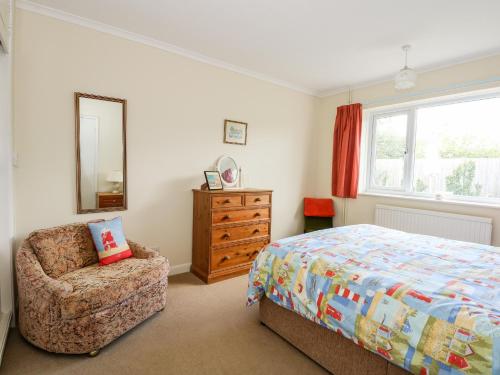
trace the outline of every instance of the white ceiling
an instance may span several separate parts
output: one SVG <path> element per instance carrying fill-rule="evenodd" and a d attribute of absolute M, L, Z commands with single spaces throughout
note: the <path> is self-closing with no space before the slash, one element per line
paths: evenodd
<path fill-rule="evenodd" d="M 500 53 L 500 0 L 423 0 L 417 1 L 397 0 L 116 0 L 36 0 L 33 2 L 149 37 L 241 68 L 315 93 L 336 90 L 391 78 L 404 63 L 400 46 L 410 43 L 413 47 L 409 57 L 409 65 L 421 71 L 485 56 Z"/>

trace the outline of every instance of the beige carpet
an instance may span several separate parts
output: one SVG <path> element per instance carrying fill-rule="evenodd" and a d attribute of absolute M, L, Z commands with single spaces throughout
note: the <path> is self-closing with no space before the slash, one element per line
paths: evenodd
<path fill-rule="evenodd" d="M 1 375 L 27 375 L 68 374 L 72 375 L 115 374 L 123 375 L 134 374 L 285 374 L 326 374 L 324 370 L 267 328 L 258 323 L 258 306 L 245 308 L 247 277 L 243 276 L 210 285 L 204 284 L 190 273 L 170 277 L 167 308 L 132 330 L 102 350 L 98 357 L 90 358 L 84 355 L 71 356 L 51 354 L 38 349 L 27 343 L 16 330 L 11 330 L 0 371 Z"/>

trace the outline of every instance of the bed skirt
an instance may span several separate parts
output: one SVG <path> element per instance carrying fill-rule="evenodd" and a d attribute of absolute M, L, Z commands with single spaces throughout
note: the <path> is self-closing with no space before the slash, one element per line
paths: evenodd
<path fill-rule="evenodd" d="M 263 324 L 272 330 L 327 370 L 336 375 L 409 375 L 407 371 L 392 364 L 383 358 L 367 350 L 360 347 L 350 340 L 337 333 L 304 318 L 299 315 L 280 306 L 264 297 L 260 302 L 260 319 Z"/>

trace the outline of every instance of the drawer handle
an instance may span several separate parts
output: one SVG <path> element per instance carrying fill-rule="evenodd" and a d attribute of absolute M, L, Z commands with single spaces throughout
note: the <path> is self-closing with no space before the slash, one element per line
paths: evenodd
<path fill-rule="evenodd" d="M 259 202 L 262 200 L 260 199 L 262 198 L 258 197 L 254 199 L 254 202 Z"/>
<path fill-rule="evenodd" d="M 261 233 L 260 232 L 260 230 L 259 229 L 255 229 L 253 232 L 253 234 Z"/>
<path fill-rule="evenodd" d="M 232 201 L 230 199 L 226 199 L 221 203 L 226 204 L 228 204 Z"/>
<path fill-rule="evenodd" d="M 223 222 L 225 220 L 229 220 L 230 218 L 230 216 L 228 215 L 224 215 L 226 216 L 222 217 Z"/>
<path fill-rule="evenodd" d="M 226 240 L 230 238 L 230 234 L 229 233 L 225 233 L 222 237 L 222 239 L 225 239 Z"/>
<path fill-rule="evenodd" d="M 254 217 L 259 217 L 262 215 L 258 212 L 254 214 Z"/>
<path fill-rule="evenodd" d="M 223 262 L 231 259 L 232 258 L 228 255 L 226 255 L 222 258 L 221 262 Z"/>

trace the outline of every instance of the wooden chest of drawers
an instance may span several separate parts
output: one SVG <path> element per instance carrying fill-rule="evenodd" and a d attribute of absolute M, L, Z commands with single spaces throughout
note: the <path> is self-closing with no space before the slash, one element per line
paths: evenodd
<path fill-rule="evenodd" d="M 98 192 L 97 195 L 97 208 L 111 208 L 122 207 L 123 205 L 123 193 L 100 192 Z"/>
<path fill-rule="evenodd" d="M 191 272 L 204 281 L 208 283 L 247 273 L 253 261 L 264 246 L 269 243 L 271 230 L 272 190 L 265 190 L 249 189 L 245 190 L 211 191 L 193 190 L 194 197 L 193 222 L 193 243 Z"/>

